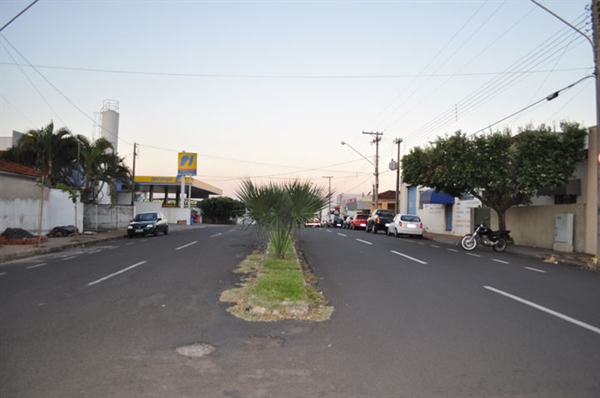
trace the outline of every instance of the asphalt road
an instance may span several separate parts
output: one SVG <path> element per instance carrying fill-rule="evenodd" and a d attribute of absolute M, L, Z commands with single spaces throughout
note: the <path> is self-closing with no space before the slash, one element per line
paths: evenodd
<path fill-rule="evenodd" d="M 299 237 L 303 252 L 319 279 L 319 285 L 335 309 L 331 320 L 322 323 L 306 322 L 250 323 L 227 314 L 228 304 L 218 302 L 221 291 L 235 287 L 242 277 L 232 272 L 240 261 L 256 247 L 257 237 L 252 231 L 230 227 L 214 227 L 153 238 L 139 238 L 16 262 L 0 267 L 0 397 L 261 397 L 316 396 L 327 397 L 428 397 L 467 396 L 596 397 L 600 391 L 600 274 L 501 253 L 482 251 L 468 254 L 453 247 L 414 239 L 399 239 L 356 231 L 321 229 L 304 230 Z"/>

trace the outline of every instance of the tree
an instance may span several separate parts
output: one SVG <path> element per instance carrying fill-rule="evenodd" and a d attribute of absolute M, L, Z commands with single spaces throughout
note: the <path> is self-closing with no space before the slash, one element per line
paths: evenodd
<path fill-rule="evenodd" d="M 104 185 L 108 185 L 113 203 L 115 202 L 117 194 L 117 181 L 129 182 L 131 178 L 131 174 L 128 168 L 124 164 L 124 159 L 113 153 L 113 146 L 111 142 L 104 138 L 100 138 L 92 142 L 82 135 L 77 135 L 76 137 L 79 143 L 79 169 L 81 174 L 80 183 L 82 194 L 82 200 L 95 200 L 95 192 L 99 192 L 103 190 Z"/>
<path fill-rule="evenodd" d="M 226 197 L 216 197 L 203 200 L 199 205 L 203 215 L 213 220 L 217 223 L 225 223 L 233 217 L 244 215 L 245 207 L 241 201 Z"/>
<path fill-rule="evenodd" d="M 302 182 L 297 180 L 280 184 L 270 183 L 259 187 L 249 180 L 244 180 L 238 192 L 238 196 L 245 206 L 250 216 L 257 221 L 259 228 L 265 231 L 271 240 L 276 258 L 284 258 L 286 250 L 292 244 L 292 233 L 302 227 L 305 222 L 328 203 L 329 197 L 323 188 L 316 187 L 309 182 Z"/>
<path fill-rule="evenodd" d="M 576 123 L 562 122 L 560 132 L 555 132 L 543 124 L 536 129 L 530 126 L 520 130 L 518 135 L 512 136 L 510 130 L 500 131 L 471 138 L 459 131 L 452 136 L 439 138 L 426 148 L 415 148 L 402 159 L 403 180 L 406 184 L 427 186 L 456 197 L 468 192 L 480 200 L 482 204 L 495 210 L 498 215 L 500 229 L 506 229 L 506 211 L 513 206 L 530 204 L 533 196 L 542 188 L 552 188 L 566 184 L 573 175 L 577 166 L 585 158 L 584 141 L 588 131 Z"/>
<path fill-rule="evenodd" d="M 77 153 L 77 141 L 68 129 L 63 127 L 55 132 L 53 121 L 45 127 L 38 130 L 31 130 L 21 138 L 17 147 L 11 149 L 5 154 L 5 158 L 32 168 L 39 172 L 43 175 L 44 183 L 55 187 L 59 183 L 68 183 L 68 177 L 72 172 Z"/>

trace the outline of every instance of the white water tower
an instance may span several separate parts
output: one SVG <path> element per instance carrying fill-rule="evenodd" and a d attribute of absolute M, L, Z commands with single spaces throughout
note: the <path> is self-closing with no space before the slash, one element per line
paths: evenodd
<path fill-rule="evenodd" d="M 118 154 L 118 148 L 119 118 L 119 102 L 115 100 L 104 100 L 101 112 L 101 137 L 112 143 L 114 149 L 113 153 Z M 105 185 L 98 195 L 97 199 L 99 204 L 111 204 L 110 191 L 109 187 Z"/>
<path fill-rule="evenodd" d="M 118 144 L 119 122 L 119 102 L 115 100 L 104 100 L 101 112 L 101 136 L 113 144 L 114 152 L 118 154 Z"/>

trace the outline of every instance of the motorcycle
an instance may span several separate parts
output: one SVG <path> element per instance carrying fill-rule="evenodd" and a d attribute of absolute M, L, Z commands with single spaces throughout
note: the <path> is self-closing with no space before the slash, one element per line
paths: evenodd
<path fill-rule="evenodd" d="M 482 223 L 476 227 L 474 233 L 465 235 L 461 240 L 461 245 L 464 250 L 471 251 L 475 249 L 478 243 L 480 243 L 485 246 L 492 246 L 493 250 L 497 252 L 501 252 L 505 250 L 507 246 L 507 243 L 510 238 L 509 234 L 511 230 L 503 230 L 493 231 L 483 223 Z"/>

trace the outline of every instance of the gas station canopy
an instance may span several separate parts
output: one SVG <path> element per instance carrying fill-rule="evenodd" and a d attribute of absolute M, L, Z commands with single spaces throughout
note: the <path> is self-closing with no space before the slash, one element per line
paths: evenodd
<path fill-rule="evenodd" d="M 170 193 L 179 196 L 181 189 L 181 176 L 173 177 L 149 176 L 135 176 L 136 192 L 150 193 L 151 198 L 155 194 L 164 194 L 168 197 Z M 184 193 L 189 196 L 189 199 L 205 199 L 212 195 L 222 195 L 222 190 L 218 188 L 189 176 L 185 176 Z"/>

